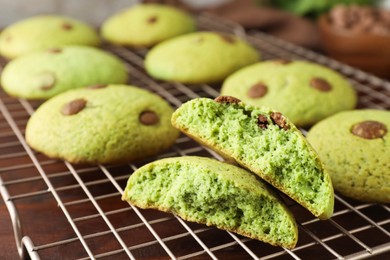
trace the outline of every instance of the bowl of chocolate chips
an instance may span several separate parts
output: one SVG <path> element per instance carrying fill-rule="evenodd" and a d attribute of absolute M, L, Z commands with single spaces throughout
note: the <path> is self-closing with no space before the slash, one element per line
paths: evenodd
<path fill-rule="evenodd" d="M 366 6 L 350 5 L 338 5 L 325 14 L 320 17 L 318 21 L 319 28 L 325 52 L 331 57 L 342 62 L 361 69 L 364 71 L 371 73 L 383 78 L 390 78 L 390 10 Z"/>

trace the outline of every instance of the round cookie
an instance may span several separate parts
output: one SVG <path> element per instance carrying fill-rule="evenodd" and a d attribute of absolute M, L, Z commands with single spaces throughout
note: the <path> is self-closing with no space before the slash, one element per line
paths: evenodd
<path fill-rule="evenodd" d="M 247 65 L 257 62 L 259 59 L 259 53 L 252 47 L 242 40 L 232 35 L 222 34 L 211 32 L 198 32 L 181 36 L 168 40 L 157 45 L 147 54 L 145 61 L 145 67 L 149 75 L 157 79 L 193 84 L 204 83 L 221 82 L 229 75 L 235 71 Z"/>
<path fill-rule="evenodd" d="M 7 27 L 0 36 L 0 54 L 8 59 L 12 59 L 31 52 L 68 45 L 77 45 L 100 46 L 100 39 L 97 33 L 88 25 L 80 21 L 68 17 L 56 15 L 42 15 L 40 16 L 36 16 L 22 20 Z"/>
<path fill-rule="evenodd" d="M 73 90 L 58 95 L 42 104 L 30 118 L 26 128 L 26 141 L 34 149 L 50 157 L 63 159 L 72 163 L 104 164 L 133 161 L 155 155 L 171 146 L 177 138 L 179 133 L 170 125 L 170 118 L 173 110 L 167 102 L 157 95 L 150 92 L 133 86 L 119 85 L 111 85 L 104 87 L 98 87 Z"/>
<path fill-rule="evenodd" d="M 385 203 L 390 203 L 390 112 L 381 110 L 356 110 L 341 112 L 318 123 L 311 128 L 307 136 L 307 139 L 317 151 L 320 157 L 331 176 L 335 190 L 348 197 L 363 201 Z"/>
<path fill-rule="evenodd" d="M 128 75 L 124 65 L 118 58 L 106 52 L 92 47 L 80 46 L 67 46 L 69 47 L 58 48 L 27 54 L 11 61 L 4 68 L 1 79 L 1 83 L 5 91 L 10 95 L 23 98 L 32 99 L 46 99 L 70 89 L 83 87 L 91 85 L 117 83 L 127 83 Z"/>
<path fill-rule="evenodd" d="M 196 29 L 196 25 L 195 21 L 190 15 L 179 9 L 169 6 L 157 4 L 140 4 L 122 11 L 112 16 L 103 23 L 101 33 L 104 39 L 115 44 L 128 46 L 149 47 L 170 38 L 180 35 L 195 31 Z"/>
<path fill-rule="evenodd" d="M 355 90 L 343 76 L 336 72 L 326 67 L 316 64 L 304 61 L 271 60 L 255 64 L 242 69 L 233 74 L 226 79 L 221 89 L 221 95 L 228 95 L 236 97 L 249 104 L 256 106 L 265 106 L 270 107 L 281 112 L 288 117 L 296 126 L 301 127 L 309 126 L 323 119 L 340 111 L 345 110 L 353 109 L 357 102 L 357 96 Z"/>

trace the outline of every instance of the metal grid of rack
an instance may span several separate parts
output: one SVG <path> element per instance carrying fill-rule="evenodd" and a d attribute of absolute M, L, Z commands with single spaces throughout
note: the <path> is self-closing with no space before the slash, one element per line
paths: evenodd
<path fill-rule="evenodd" d="M 173 215 L 152 210 L 141 210 L 120 201 L 128 176 L 141 165 L 159 158 L 186 155 L 207 156 L 222 160 L 218 155 L 185 136 L 181 136 L 170 150 L 154 158 L 130 164 L 106 166 L 80 166 L 48 158 L 30 149 L 24 138 L 24 130 L 29 117 L 40 104 L 40 102 L 12 98 L 0 91 L 0 190 L 12 218 L 19 254 L 25 258 L 39 259 L 54 258 L 87 259 L 137 259 L 141 258 L 184 259 L 250 259 L 308 259 L 314 256 L 318 259 L 360 259 L 390 252 L 390 207 L 386 204 L 370 204 L 353 201 L 336 194 L 335 213 L 331 220 L 319 221 L 300 206 L 284 197 L 286 203 L 295 216 L 299 226 L 299 241 L 297 247 L 292 250 L 272 246 L 228 232 L 185 221 Z M 341 72 L 350 79 L 359 94 L 359 108 L 369 108 L 390 109 L 390 83 L 315 53 L 258 32 L 245 33 L 241 27 L 208 15 L 202 15 L 197 18 L 200 29 L 232 33 L 243 37 L 260 51 L 263 58 L 305 59 L 326 65 Z M 148 50 L 132 50 L 115 46 L 107 46 L 106 49 L 123 59 L 132 78 L 131 83 L 161 95 L 175 107 L 193 98 L 200 97 L 214 97 L 219 94 L 218 87 L 203 84 L 187 86 L 179 83 L 159 82 L 148 77 L 143 68 L 143 58 Z M 33 222 L 26 222 L 27 216 L 35 215 Z M 39 220 L 50 218 L 44 223 Z M 0 68 L 4 65 L 2 60 Z"/>

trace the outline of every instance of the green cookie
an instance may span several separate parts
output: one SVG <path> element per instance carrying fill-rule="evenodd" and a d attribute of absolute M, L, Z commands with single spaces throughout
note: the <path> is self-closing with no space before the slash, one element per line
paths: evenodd
<path fill-rule="evenodd" d="M 218 82 L 222 81 L 233 72 L 245 66 L 253 63 L 259 60 L 259 55 L 255 49 L 242 40 L 231 35 L 220 34 L 211 32 L 198 32 L 177 37 L 159 44 L 152 49 L 147 55 L 145 61 L 145 66 L 148 74 L 155 78 L 168 81 L 174 81 L 193 84 Z"/>
<path fill-rule="evenodd" d="M 112 43 L 120 45 L 142 47 L 149 47 L 170 38 L 180 35 L 195 31 L 196 27 L 195 20 L 188 14 L 176 8 L 164 5 L 154 4 L 139 4 L 112 16 L 103 23 L 101 32 L 104 39 Z"/>
<path fill-rule="evenodd" d="M 258 239 L 271 244 L 288 248 L 295 247 L 298 235 L 296 223 L 292 215 L 267 186 L 248 172 L 236 166 L 207 158 L 186 156 L 188 157 L 169 158 L 153 162 L 142 167 L 132 174 L 128 181 L 127 186 L 122 198 L 131 204 L 143 208 L 151 208 L 179 215 L 183 219 L 208 225 L 235 232 L 248 237 Z"/>
<path fill-rule="evenodd" d="M 42 15 L 29 18 L 18 22 L 7 27 L 0 35 L 0 54 L 8 59 L 12 59 L 31 52 L 52 48 L 60 47 L 68 45 L 79 45 L 100 46 L 100 40 L 98 34 L 88 25 L 80 21 L 67 17 L 55 15 Z"/>
<path fill-rule="evenodd" d="M 356 110 L 341 112 L 318 123 L 310 130 L 307 136 L 308 140 L 318 152 L 320 157 L 331 176 L 335 190 L 348 197 L 363 201 L 369 202 L 390 203 L 390 112 L 381 110 Z"/>
<path fill-rule="evenodd" d="M 299 127 L 309 126 L 323 119 L 340 111 L 353 109 L 357 102 L 356 92 L 346 79 L 338 73 L 330 69 L 320 65 L 303 61 L 272 60 L 255 64 L 238 71 L 226 79 L 221 90 L 221 95 L 228 95 L 236 97 L 249 104 L 256 106 L 267 106 L 279 111 L 286 115 L 293 123 Z"/>
<path fill-rule="evenodd" d="M 1 83 L 5 91 L 9 94 L 13 96 L 30 99 L 46 99 L 65 91 L 71 89 L 83 87 L 91 85 L 115 83 L 126 83 L 128 78 L 127 72 L 123 63 L 116 57 L 104 51 L 90 47 L 78 46 L 71 46 L 67 47 L 52 49 L 28 54 L 13 60 L 6 65 L 3 71 L 1 79 Z"/>
<path fill-rule="evenodd" d="M 172 116 L 172 123 L 174 127 L 229 159 L 234 161 L 256 174 L 286 194 L 306 208 L 314 215 L 322 219 L 329 219 L 333 213 L 334 195 L 331 180 L 315 152 L 297 128 L 285 117 L 280 113 L 264 107 L 260 108 L 248 105 L 235 98 L 226 96 L 220 96 L 214 100 L 206 98 L 194 99 L 184 104 L 175 111 Z"/>
<path fill-rule="evenodd" d="M 110 85 L 105 87 L 91 88 L 72 90 L 61 94 L 47 101 L 39 107 L 29 120 L 26 129 L 26 141 L 34 149 L 45 154 L 50 157 L 63 159 L 73 163 L 101 164 L 133 161 L 155 155 L 171 146 L 180 133 L 170 125 L 170 118 L 173 111 L 169 104 L 157 95 L 136 87 L 123 85 Z"/>

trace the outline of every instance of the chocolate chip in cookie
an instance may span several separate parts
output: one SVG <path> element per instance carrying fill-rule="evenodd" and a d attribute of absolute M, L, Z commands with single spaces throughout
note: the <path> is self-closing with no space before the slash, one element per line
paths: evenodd
<path fill-rule="evenodd" d="M 236 40 L 233 36 L 225 34 L 220 34 L 221 39 L 226 42 L 230 44 L 235 44 Z"/>
<path fill-rule="evenodd" d="M 266 116 L 260 114 L 258 117 L 258 118 L 257 122 L 259 127 L 262 129 L 266 129 L 269 123 L 268 124 L 268 120 Z"/>
<path fill-rule="evenodd" d="M 84 109 L 87 103 L 87 100 L 80 98 L 81 99 L 76 99 L 67 103 L 62 107 L 61 112 L 64 115 L 69 116 L 74 115 L 78 113 Z"/>
<path fill-rule="evenodd" d="M 387 131 L 387 127 L 383 124 L 379 122 L 375 121 L 363 121 L 352 126 L 351 131 L 353 135 L 358 136 L 365 139 L 374 139 L 381 138 L 386 135 Z"/>
<path fill-rule="evenodd" d="M 139 119 L 140 122 L 145 125 L 154 125 L 158 123 L 159 122 L 159 118 L 157 114 L 155 112 L 151 111 L 145 111 L 140 114 Z"/>
<path fill-rule="evenodd" d="M 5 41 L 8 42 L 10 42 L 12 39 L 11 35 L 7 34 L 5 37 Z"/>
<path fill-rule="evenodd" d="M 62 49 L 58 48 L 51 48 L 47 50 L 48 53 L 57 54 L 62 52 Z"/>
<path fill-rule="evenodd" d="M 55 86 L 56 82 L 56 76 L 54 73 L 47 71 L 37 74 L 33 79 L 33 81 L 35 81 L 38 88 L 45 91 L 52 89 Z"/>
<path fill-rule="evenodd" d="M 158 17 L 156 16 L 152 16 L 148 18 L 147 21 L 148 24 L 153 24 L 157 22 L 158 21 Z"/>
<path fill-rule="evenodd" d="M 288 125 L 284 116 L 279 112 L 272 112 L 270 116 L 273 122 L 281 128 L 285 130 L 287 130 L 289 129 L 289 125 Z"/>
<path fill-rule="evenodd" d="M 86 87 L 89 89 L 101 89 L 107 87 L 107 85 L 105 84 L 95 84 L 97 85 L 93 85 Z"/>
<path fill-rule="evenodd" d="M 63 23 L 61 27 L 63 27 L 61 28 L 67 31 L 72 30 L 73 29 L 73 25 L 67 22 L 66 22 L 64 23 Z"/>
<path fill-rule="evenodd" d="M 327 92 L 331 90 L 332 88 L 331 84 L 326 81 L 325 79 L 317 77 L 313 77 L 310 82 L 310 86 L 318 90 L 323 92 Z"/>
<path fill-rule="evenodd" d="M 248 90 L 247 94 L 249 98 L 253 98 L 254 99 L 262 97 L 267 93 L 268 89 L 266 85 L 260 82 L 254 85 Z"/>
<path fill-rule="evenodd" d="M 237 98 L 230 96 L 219 96 L 214 99 L 214 101 L 215 101 L 219 103 L 233 103 L 237 104 L 242 101 L 241 100 Z"/>

